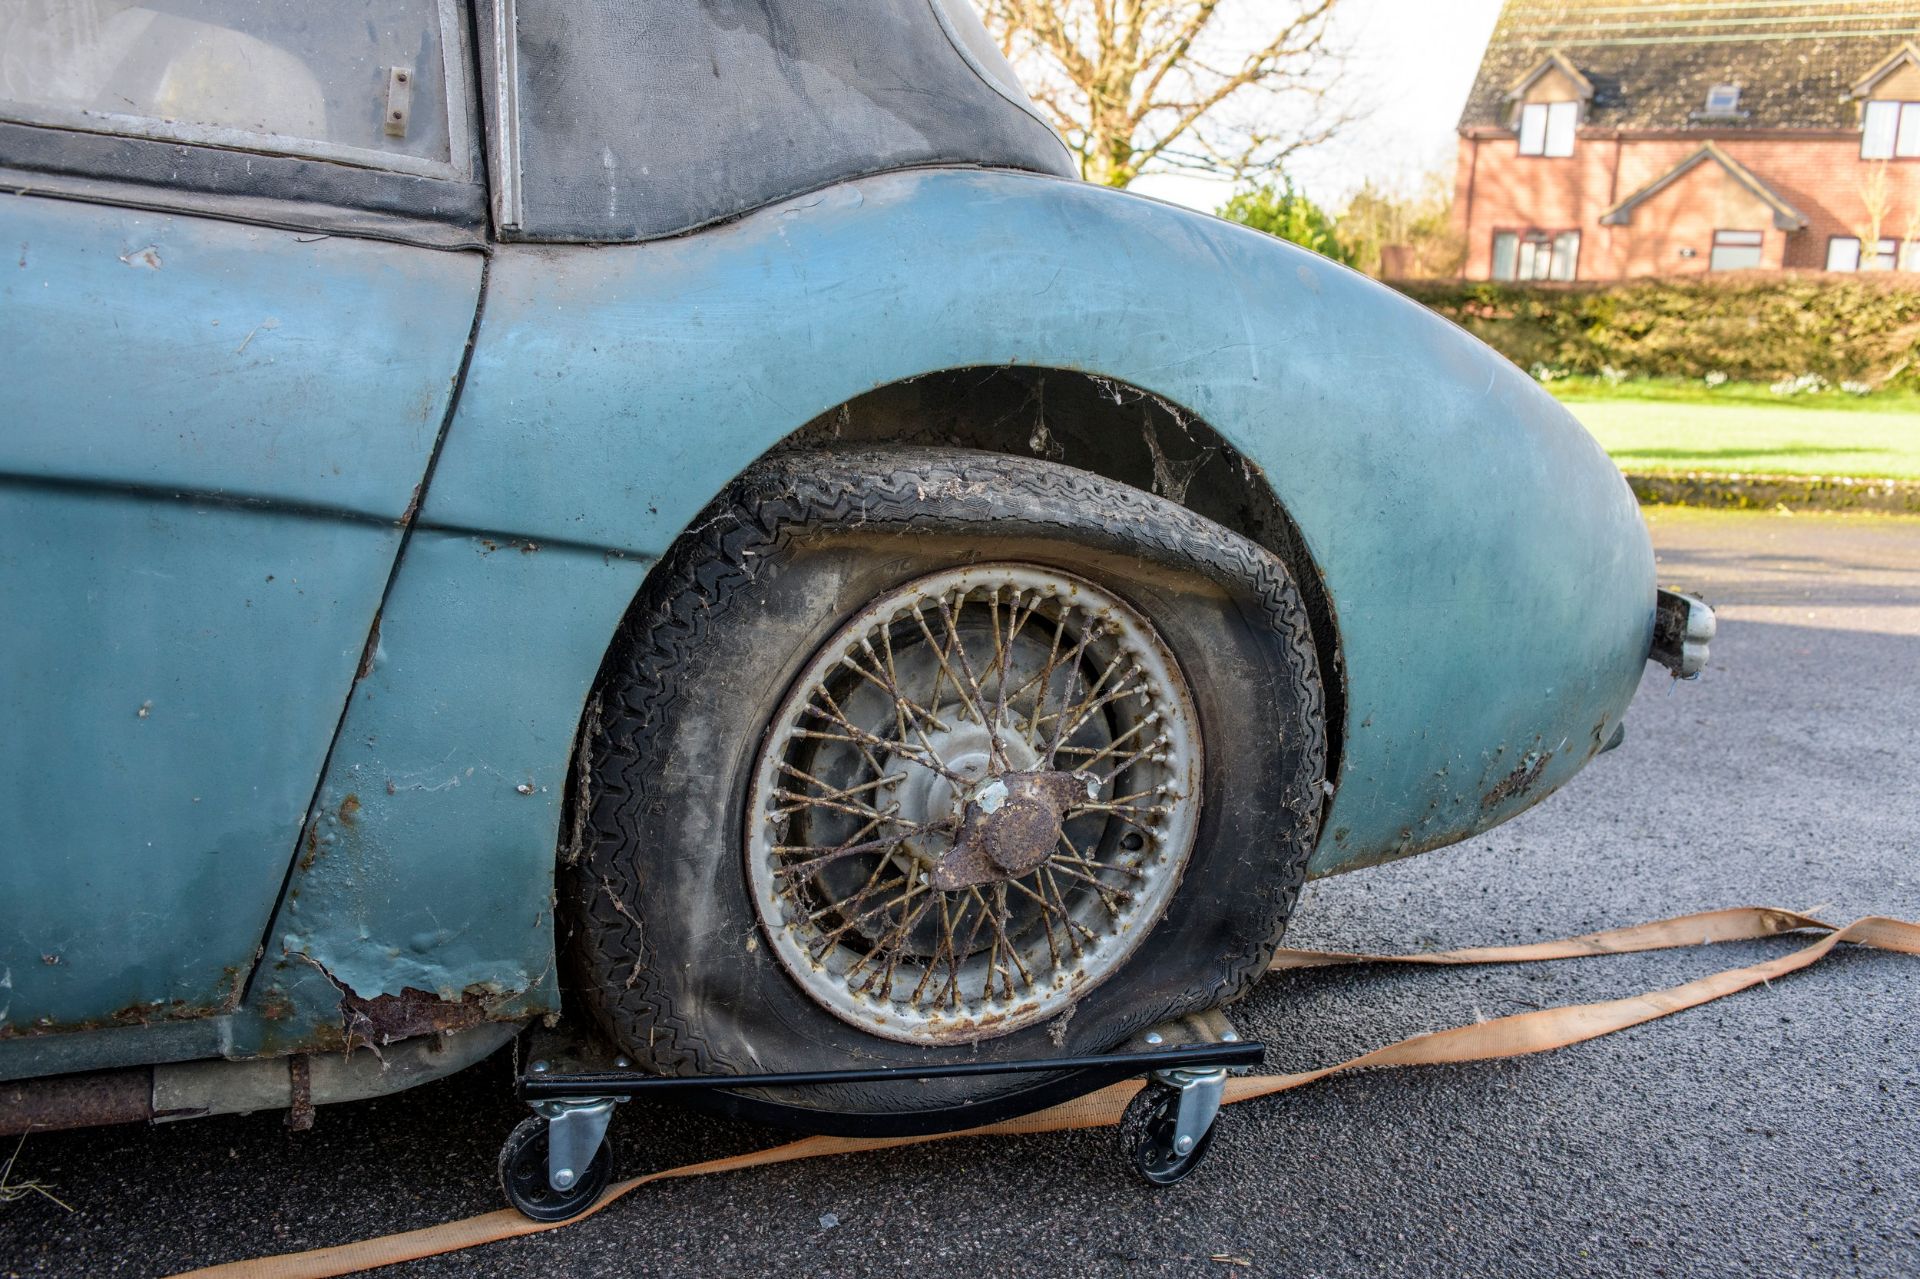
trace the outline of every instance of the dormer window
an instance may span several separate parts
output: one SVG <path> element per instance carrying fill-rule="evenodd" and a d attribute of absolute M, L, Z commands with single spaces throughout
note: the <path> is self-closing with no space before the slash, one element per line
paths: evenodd
<path fill-rule="evenodd" d="M 1708 93 L 1705 110 L 1705 114 L 1712 116 L 1733 116 L 1739 113 L 1740 86 L 1735 84 L 1715 85 Z"/>
<path fill-rule="evenodd" d="M 1854 84 L 1849 96 L 1862 101 L 1861 125 L 1862 129 L 1861 158 L 1871 160 L 1920 157 L 1920 57 L 1920 47 L 1908 41 Z"/>
<path fill-rule="evenodd" d="M 1920 156 L 1920 102 L 1887 100 L 1872 100 L 1864 106 L 1861 157 L 1867 159 L 1888 159 Z"/>
<path fill-rule="evenodd" d="M 1580 104 L 1576 101 L 1546 103 L 1526 103 L 1520 108 L 1519 131 L 1519 152 L 1522 156 L 1567 157 L 1573 154 Z"/>
<path fill-rule="evenodd" d="M 1571 157 L 1584 104 L 1593 101 L 1594 84 L 1557 50 L 1552 51 L 1511 86 L 1506 98 L 1514 114 L 1510 117 L 1517 133 L 1519 155 L 1535 157 Z"/>

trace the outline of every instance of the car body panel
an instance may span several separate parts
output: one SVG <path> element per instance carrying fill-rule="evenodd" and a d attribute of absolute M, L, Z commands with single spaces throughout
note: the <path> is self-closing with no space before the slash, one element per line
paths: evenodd
<path fill-rule="evenodd" d="M 0 436 L 0 591 L 14 617 L 0 632 L 0 760 L 12 798 L 0 810 L 0 1038 L 213 1015 L 236 1008 L 288 868 L 452 390 L 477 305 L 481 258 L 17 195 L 0 195 L 0 230 L 11 259 L 0 274 L 0 346 L 8 351 L 5 428 Z"/>
<path fill-rule="evenodd" d="M 232 281 L 145 302 L 147 327 L 185 334 L 196 317 L 253 315 L 233 344 L 173 342 L 167 371 L 198 398 L 143 404 L 136 433 L 167 463 L 99 480 L 84 453 L 10 458 L 11 528 L 69 499 L 125 502 L 203 566 L 194 591 L 134 597 L 170 627 L 117 636 L 76 614 L 84 670 L 111 672 L 115 644 L 209 659 L 193 737 L 173 743 L 171 767 L 251 769 L 268 759 L 281 789 L 228 794 L 216 818 L 178 819 L 171 910 L 213 939 L 140 912 L 112 920 L 70 907 L 89 933 L 87 997 L 125 990 L 207 1017 L 208 1035 L 166 1040 L 238 1056 L 334 1049 L 558 1011 L 551 893 L 575 733 L 608 642 L 650 565 L 744 466 L 812 420 L 869 390 L 942 370 L 1015 364 L 1123 380 L 1205 421 L 1261 474 L 1291 517 L 1332 608 L 1347 705 L 1342 761 L 1312 871 L 1323 875 L 1449 843 L 1504 820 L 1562 784 L 1610 738 L 1641 676 L 1653 626 L 1653 556 L 1631 494 L 1599 446 L 1529 378 L 1465 333 L 1391 291 L 1291 245 L 1154 201 L 1032 174 L 927 169 L 872 177 L 820 191 L 696 235 L 635 246 L 497 246 L 468 374 L 409 535 L 400 532 L 432 448 L 434 407 L 444 408 L 482 274 L 474 256 L 340 240 L 338 256 L 286 233 L 62 206 L 62 226 L 105 218 L 117 271 L 152 242 L 164 272 L 223 235 L 233 255 L 280 258 L 257 287 L 325 275 L 327 312 L 231 295 Z M 83 738 L 64 727 L 58 693 L 8 689 L 27 716 L 6 743 L 10 760 L 65 732 L 78 755 L 32 780 L 56 796 L 158 716 L 111 718 L 134 687 L 109 680 L 86 712 L 110 726 Z M 122 592 L 163 559 L 131 532 L 52 528 L 40 562 L 0 561 L 41 596 L 96 579 Z M 255 635 L 217 610 L 251 574 L 284 556 L 340 572 L 321 617 L 289 612 Z M 220 822 L 260 824 L 245 885 L 188 872 Z M 125 1030 L 63 1034 L 24 1074 L 126 1060 Z M 274 424 L 174 458 L 162 426 L 185 413 Z M 63 376 L 94 414 L 140 400 L 131 385 L 100 401 L 49 353 L 30 402 L 57 421 Z M 245 683 L 216 698 L 216 659 L 300 674 L 298 694 Z M 7 937 L 17 1009 L 27 940 L 55 935 L 17 913 Z M 88 262 L 106 307 L 73 310 L 63 324 L 128 307 L 104 262 Z M 263 336 L 278 367 L 224 400 Z M 142 864 L 131 843 L 94 841 L 104 873 Z M 167 793 L 189 779 L 160 771 L 154 756 L 133 784 Z M 90 885 L 23 878 L 15 902 Z M 215 651 L 194 647 L 193 616 L 220 617 Z M 31 1042 L 0 1043 L 0 1077 L 18 1073 Z M 265 966 L 241 986 L 263 936 Z M 47 823 L 8 834 L 57 838 Z M 17 319 L 3 336 L 38 342 Z M 137 378 L 146 360 L 102 376 Z M 121 556 L 111 573 L 86 556 Z"/>
<path fill-rule="evenodd" d="M 614 626 L 645 571 L 735 473 L 807 421 L 870 388 L 946 368 L 1015 363 L 1082 370 L 1140 385 L 1204 419 L 1260 468 L 1296 520 L 1337 613 L 1349 708 L 1343 769 L 1312 872 L 1324 875 L 1456 840 L 1510 816 L 1560 785 L 1609 738 L 1640 678 L 1652 628 L 1653 566 L 1646 534 L 1626 485 L 1596 443 L 1527 377 L 1459 330 L 1378 285 L 1287 245 L 1153 202 L 1060 181 L 1004 174 L 926 172 L 862 180 L 685 240 L 618 248 L 502 248 L 467 383 L 387 610 L 371 674 L 359 684 L 317 808 L 318 857 L 296 870 L 235 1044 L 262 1053 L 341 1038 L 340 1003 L 430 994 L 429 1019 L 554 1011 L 549 895 L 573 734 Z"/>
<path fill-rule="evenodd" d="M 1503 820 L 1567 780 L 1610 736 L 1641 675 L 1651 636 L 1655 583 L 1650 542 L 1629 489 L 1599 445 L 1527 375 L 1459 329 L 1390 290 L 1301 249 L 1182 209 L 1081 184 L 1015 174 L 931 171 L 872 178 L 806 197 L 697 237 L 628 249 L 502 251 L 459 418 L 423 510 L 425 521 L 656 557 L 734 473 L 801 424 L 871 388 L 947 368 L 1014 364 L 1071 369 L 1128 381 L 1203 419 L 1259 468 L 1300 530 L 1337 615 L 1349 705 L 1342 773 L 1314 871 L 1322 875 L 1448 843 Z"/>
<path fill-rule="evenodd" d="M 645 558 L 422 529 L 412 538 L 382 615 L 379 643 L 355 692 L 317 802 L 310 843 L 271 928 L 264 966 L 234 1032 L 239 1050 L 267 1052 L 319 1043 L 338 1048 L 354 1032 L 370 1040 L 401 1025 L 445 1029 L 558 1009 L 552 904 L 555 850 L 577 723 L 605 649 L 649 565 Z M 412 990 L 405 1007 L 371 1002 Z"/>

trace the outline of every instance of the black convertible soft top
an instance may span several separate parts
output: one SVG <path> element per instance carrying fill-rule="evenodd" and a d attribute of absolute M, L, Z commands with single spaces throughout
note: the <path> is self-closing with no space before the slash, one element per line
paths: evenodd
<path fill-rule="evenodd" d="M 1036 112 L 965 0 L 514 0 L 504 7 L 516 34 L 496 70 L 517 101 L 517 128 L 494 161 L 517 171 L 496 175 L 503 227 L 516 238 L 547 241 L 630 242 L 675 234 L 851 177 L 920 165 L 979 165 L 1075 176 L 1067 148 Z"/>

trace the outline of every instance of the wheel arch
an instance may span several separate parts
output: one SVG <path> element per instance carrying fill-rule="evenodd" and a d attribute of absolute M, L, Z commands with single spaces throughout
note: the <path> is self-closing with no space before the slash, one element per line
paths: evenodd
<path fill-rule="evenodd" d="M 821 412 L 760 455 L 857 445 L 930 445 L 1044 458 L 1174 501 L 1270 551 L 1288 567 L 1307 607 L 1326 701 L 1328 803 L 1337 777 L 1345 724 L 1345 700 L 1337 621 L 1331 598 L 1299 528 L 1259 468 L 1196 413 L 1121 379 L 1055 367 L 1013 365 L 940 370 L 878 386 Z M 578 836 L 578 784 L 569 788 L 562 819 L 559 855 L 566 856 Z M 607 676 L 604 659 L 574 736 L 575 772 L 582 767 L 579 751 Z M 710 501 L 760 461 L 757 457 L 711 495 Z M 675 538 L 695 527 L 691 519 Z"/>
<path fill-rule="evenodd" d="M 316 1019 L 340 1033 L 343 987 L 363 1003 L 416 988 L 490 1018 L 557 1009 L 548 901 L 578 718 L 612 634 L 653 562 L 724 483 L 766 452 L 831 430 L 834 419 L 992 377 L 1019 406 L 1025 370 L 1044 370 L 1050 401 L 1122 387 L 1118 404 L 1089 406 L 1080 434 L 1102 446 L 1066 461 L 1133 484 L 1152 460 L 1137 414 L 1163 410 L 1189 424 L 1156 440 L 1231 442 L 1257 486 L 1237 488 L 1285 517 L 1263 530 L 1231 508 L 1193 508 L 1278 550 L 1293 536 L 1313 554 L 1286 558 L 1338 610 L 1337 679 L 1346 701 L 1335 797 L 1312 873 L 1324 874 L 1448 844 L 1509 817 L 1568 780 L 1612 732 L 1637 682 L 1652 630 L 1653 558 L 1631 494 L 1599 446 L 1532 379 L 1452 325 L 1370 281 L 1271 238 L 1125 194 L 1030 175 L 926 170 L 852 182 L 684 239 L 637 247 L 507 246 L 497 251 L 469 377 L 323 780 L 302 859 L 268 937 L 268 969 L 250 987 L 239 1050 L 307 1048 Z M 952 422 L 961 439 L 1032 452 L 1024 414 L 980 420 L 984 398 Z"/>

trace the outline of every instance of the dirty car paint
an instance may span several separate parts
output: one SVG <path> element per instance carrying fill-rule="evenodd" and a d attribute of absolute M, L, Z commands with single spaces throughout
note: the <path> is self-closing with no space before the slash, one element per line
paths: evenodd
<path fill-rule="evenodd" d="M 263 938 L 397 547 L 399 529 L 441 425 L 479 293 L 480 258 L 30 197 L 0 194 L 0 231 L 11 250 L 0 268 L 0 348 L 8 353 L 0 461 L 0 759 L 9 797 L 0 807 L 0 1043 L 54 1032 L 207 1017 L 236 1007 Z"/>
<path fill-rule="evenodd" d="M 230 1027 L 234 1054 L 342 1047 L 411 1026 L 556 1010 L 552 877 L 575 730 L 612 632 L 649 566 L 734 473 L 814 417 L 874 387 L 944 369 L 1015 364 L 1080 370 L 1137 385 L 1205 420 L 1262 471 L 1295 522 L 1334 607 L 1347 686 L 1346 749 L 1313 871 L 1328 874 L 1449 842 L 1501 821 L 1562 785 L 1610 735 L 1639 680 L 1653 624 L 1652 552 L 1629 491 L 1598 446 L 1525 375 L 1448 323 L 1367 280 L 1271 239 L 1146 200 L 1040 177 L 951 171 L 892 174 L 825 191 L 682 240 L 616 248 L 506 247 L 497 251 L 470 375 L 311 812 L 257 975 Z"/>
<path fill-rule="evenodd" d="M 462 1023 L 472 1012 L 502 1020 L 558 1009 L 552 902 L 555 849 L 576 724 L 599 660 L 647 568 L 647 561 L 579 549 L 423 530 L 414 535 L 382 616 L 379 642 L 358 684 L 287 893 L 268 933 L 268 954 L 235 1039 L 247 1051 L 281 1051 L 317 1040 L 344 1043 L 396 1033 L 387 1015 Z"/>
<path fill-rule="evenodd" d="M 1654 587 L 1651 545 L 1628 487 L 1596 442 L 1524 373 L 1462 331 L 1390 290 L 1298 248 L 1194 213 L 1084 185 L 1014 174 L 928 172 L 885 176 L 822 192 L 700 236 L 640 248 L 508 250 L 497 258 L 486 318 L 459 419 L 422 513 L 427 520 L 658 555 L 728 478 L 803 422 L 871 388 L 944 368 L 1020 364 L 1099 373 L 1145 388 L 1205 420 L 1259 467 L 1298 526 L 1334 605 L 1348 689 L 1343 765 L 1312 872 L 1323 875 L 1449 843 L 1507 818 L 1564 784 L 1611 734 L 1640 678 L 1651 635 Z"/>

